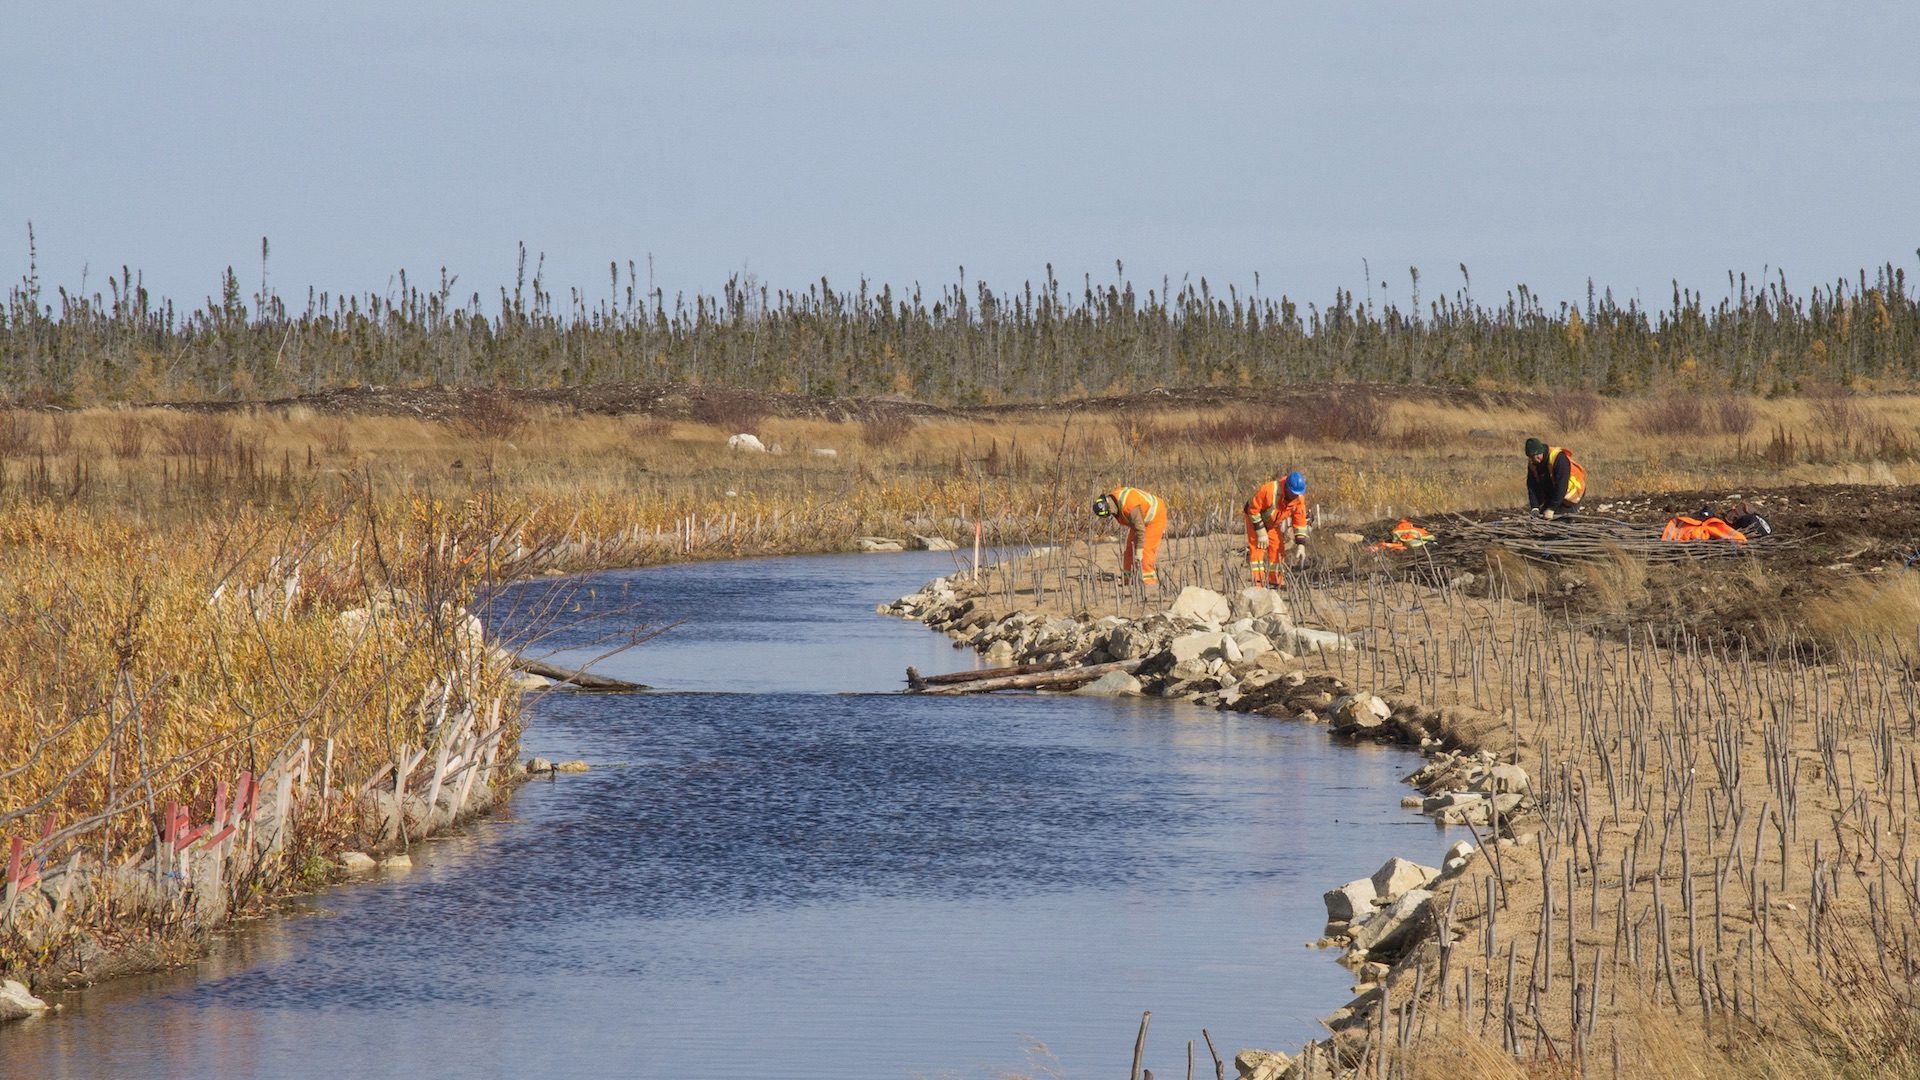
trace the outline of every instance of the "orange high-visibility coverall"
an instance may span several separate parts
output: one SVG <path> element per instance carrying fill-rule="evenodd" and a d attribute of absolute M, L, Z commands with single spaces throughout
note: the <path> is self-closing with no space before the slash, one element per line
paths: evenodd
<path fill-rule="evenodd" d="M 1262 484 L 1243 508 L 1252 580 L 1256 584 L 1284 585 L 1283 525 L 1290 525 L 1297 543 L 1310 536 L 1305 497 L 1287 495 L 1279 479 Z M 1264 548 L 1260 545 L 1259 537 L 1262 530 L 1267 534 Z"/>
<path fill-rule="evenodd" d="M 1696 518 L 1682 515 L 1671 518 L 1663 530 L 1661 540 L 1673 542 L 1707 541 L 1722 540 L 1745 544 L 1748 539 L 1746 535 L 1718 517 Z"/>
<path fill-rule="evenodd" d="M 1109 504 L 1115 507 L 1114 516 L 1125 524 L 1128 530 L 1121 558 L 1121 572 L 1124 577 L 1132 574 L 1136 550 L 1140 560 L 1141 582 L 1148 584 L 1156 583 L 1155 559 L 1167 522 L 1167 508 L 1164 500 L 1137 488 L 1123 487 L 1108 494 Z"/>

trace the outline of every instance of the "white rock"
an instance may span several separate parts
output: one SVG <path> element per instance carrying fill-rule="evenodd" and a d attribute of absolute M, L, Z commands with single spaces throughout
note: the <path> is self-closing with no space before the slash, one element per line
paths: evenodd
<path fill-rule="evenodd" d="M 1380 697 L 1370 694 L 1358 694 L 1344 697 L 1336 701 L 1331 708 L 1331 713 L 1337 722 L 1359 724 L 1368 727 L 1376 727 L 1391 717 L 1391 709 Z"/>
<path fill-rule="evenodd" d="M 905 546 L 903 542 L 897 539 L 882 537 L 856 537 L 855 542 L 856 549 L 862 552 L 899 552 L 905 550 Z"/>
<path fill-rule="evenodd" d="M 1501 763 L 1491 767 L 1487 774 L 1484 785 L 1485 790 L 1497 793 L 1524 793 L 1528 788 L 1530 779 L 1525 769 L 1518 765 L 1509 763 Z"/>
<path fill-rule="evenodd" d="M 754 452 L 766 452 L 767 448 L 756 435 L 746 433 L 741 433 L 730 436 L 727 444 L 729 449 Z"/>
<path fill-rule="evenodd" d="M 1256 619 L 1273 616 L 1285 617 L 1286 613 L 1285 603 L 1278 591 L 1260 586 L 1245 588 L 1238 594 L 1232 605 L 1235 611 L 1245 617 Z"/>
<path fill-rule="evenodd" d="M 1322 652 L 1346 651 L 1354 649 L 1352 641 L 1345 636 L 1328 631 L 1298 627 L 1292 630 L 1293 651 L 1301 655 Z"/>
<path fill-rule="evenodd" d="M 1352 922 L 1363 913 L 1370 913 L 1377 894 L 1371 879 L 1365 878 L 1349 882 L 1324 894 L 1323 898 L 1327 908 L 1329 922 Z"/>
<path fill-rule="evenodd" d="M 1353 946 L 1370 954 L 1394 949 L 1416 938 L 1425 931 L 1433 894 L 1423 889 L 1414 888 L 1407 891 L 1387 907 L 1380 910 L 1353 934 Z"/>
<path fill-rule="evenodd" d="M 1219 593 L 1195 586 L 1186 586 L 1180 593 L 1169 610 L 1169 614 L 1202 622 L 1222 623 L 1232 619 L 1232 608 L 1227 599 Z"/>
<path fill-rule="evenodd" d="M 1091 683 L 1071 691 L 1073 695 L 1106 697 L 1136 695 L 1141 691 L 1141 682 L 1132 675 L 1124 671 L 1112 671 L 1103 675 Z"/>
<path fill-rule="evenodd" d="M 48 1008 L 46 1003 L 33 995 L 25 985 L 16 980 L 0 980 L 0 1021 L 25 1019 L 45 1012 Z"/>
<path fill-rule="evenodd" d="M 1207 662 L 1198 658 L 1178 661 L 1171 669 L 1168 677 L 1175 682 L 1183 682 L 1206 678 L 1211 674 Z"/>
<path fill-rule="evenodd" d="M 996 640 L 988 648 L 984 654 L 985 661 L 991 666 L 997 667 L 1011 664 L 1014 658 L 1014 650 L 1010 642 L 1003 640 Z"/>
<path fill-rule="evenodd" d="M 831 458 L 837 457 L 837 450 L 832 448 L 817 448 L 812 450 L 813 455 L 822 457 Z"/>
<path fill-rule="evenodd" d="M 1232 639 L 1238 647 L 1244 659 L 1251 660 L 1256 659 L 1263 654 L 1272 651 L 1271 642 L 1263 635 L 1250 631 L 1233 635 Z"/>
<path fill-rule="evenodd" d="M 1378 899 L 1389 902 L 1395 901 L 1408 891 L 1419 889 L 1441 873 L 1437 868 L 1427 867 L 1396 856 L 1388 860 L 1370 879 Z"/>
<path fill-rule="evenodd" d="M 1294 1059 L 1283 1053 L 1257 1049 L 1241 1049 L 1235 1057 L 1235 1065 L 1239 1072 L 1239 1080 L 1279 1080 L 1292 1065 Z"/>
<path fill-rule="evenodd" d="M 340 864 L 346 872 L 355 874 L 371 872 L 377 867 L 376 861 L 364 852 L 350 851 L 341 855 Z"/>
<path fill-rule="evenodd" d="M 411 870 L 412 862 L 408 854 L 402 853 L 385 857 L 379 861 L 379 868 L 386 870 Z"/>
<path fill-rule="evenodd" d="M 1243 660 L 1244 656 L 1238 644 L 1232 636 L 1225 634 L 1220 634 L 1220 646 L 1221 658 L 1230 663 L 1237 663 Z"/>
<path fill-rule="evenodd" d="M 1222 633 L 1194 632 L 1175 637 L 1168 647 L 1176 662 L 1202 659 L 1221 650 L 1223 641 L 1229 640 Z"/>
<path fill-rule="evenodd" d="M 959 545 L 955 542 L 941 537 L 931 536 L 923 536 L 917 534 L 912 537 L 912 547 L 916 550 L 939 551 L 954 551 L 959 549 Z"/>
<path fill-rule="evenodd" d="M 1449 861 L 1469 857 L 1477 850 L 1469 841 L 1461 840 L 1452 845 L 1445 853 L 1445 860 Z"/>

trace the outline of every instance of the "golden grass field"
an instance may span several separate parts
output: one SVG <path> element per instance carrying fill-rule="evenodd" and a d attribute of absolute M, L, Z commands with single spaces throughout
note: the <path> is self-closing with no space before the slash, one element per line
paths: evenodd
<path fill-rule="evenodd" d="M 1920 399 L 1901 397 L 1615 399 L 1374 391 L 1302 391 L 1223 407 L 1156 407 L 1150 395 L 1109 403 L 965 412 L 918 409 L 847 423 L 772 415 L 729 426 L 655 414 L 593 415 L 507 402 L 447 418 L 328 414 L 298 405 L 206 411 L 104 409 L 0 413 L 0 845 L 22 837 L 49 861 L 81 845 L 114 859 L 151 841 L 156 802 L 208 803 L 214 777 L 269 760 L 302 738 L 335 738 L 337 781 L 351 785 L 427 737 L 423 695 L 452 681 L 467 695 L 499 694 L 505 665 L 473 654 L 459 613 L 487 583 L 553 570 L 850 549 L 855 536 L 939 535 L 968 542 L 978 522 L 987 543 L 1088 540 L 1090 497 L 1125 482 L 1168 499 L 1176 545 L 1238 532 L 1238 507 L 1257 483 L 1299 468 L 1324 523 L 1335 527 L 1406 515 L 1524 505 L 1520 443 L 1531 434 L 1571 447 L 1589 472 L 1595 501 L 1646 491 L 1803 483 L 1897 484 L 1920 481 L 1913 441 Z M 1750 1009 L 1699 1038 L 1701 1019 L 1616 976 L 1608 1003 L 1626 1076 L 1914 1075 L 1912 1030 L 1836 1052 L 1833 1032 L 1886 1021 L 1886 1000 L 1864 993 L 1803 996 L 1815 1013 Z M 1606 716 L 1599 682 L 1530 735 L 1528 768 L 1590 802 L 1603 760 L 1682 799 L 1675 769 L 1705 752 L 1715 728 L 1691 727 L 1688 744 L 1660 735 L 1681 720 L 1665 701 L 1631 724 Z M 1436 1009 L 1402 1075 L 1610 1075 L 1612 1048 L 1587 1041 L 1576 1067 L 1546 1034 L 1516 1060 L 1496 1030 L 1446 1039 L 1455 1009 Z M 1520 633 L 1531 656 L 1560 655 L 1565 640 L 1510 596 L 1497 633 L 1469 647 L 1465 607 L 1432 670 L 1366 676 L 1457 695 L 1433 670 L 1459 670 L 1451 650 L 1478 648 L 1478 669 L 1499 671 L 1508 708 L 1535 674 L 1487 652 Z M 1680 873 L 1667 839 L 1681 820 L 1652 793 L 1593 834 L 1563 822 L 1548 854 L 1516 853 L 1555 876 L 1601 833 L 1605 859 L 1574 874 L 1608 873 L 1625 843 L 1660 846 L 1659 872 Z M 1877 829 L 1911 808 L 1908 790 L 1868 785 L 1863 762 L 1811 820 L 1807 842 L 1779 856 L 1796 899 L 1831 867 L 1811 854 L 1811 834 L 1878 797 Z M 1689 786 L 1684 789 L 1696 874 L 1729 858 L 1742 828 Z M 1809 720 L 1789 754 L 1872 753 L 1911 765 L 1910 728 L 1886 751 L 1853 728 L 1819 742 Z M 1867 965 L 1861 927 L 1885 933 L 1887 896 L 1846 886 L 1851 929 L 1835 964 Z M 1759 727 L 1745 732 L 1748 845 L 1766 793 Z M 1577 961 L 1616 949 L 1615 925 L 1581 918 Z M 1903 586 L 1873 618 L 1899 639 L 1920 595 Z M 376 604 L 393 613 L 377 634 L 343 633 L 342 613 Z M 1856 661 L 1878 664 L 1890 700 L 1910 700 L 1910 683 L 1869 648 Z M 1685 658 L 1667 661 L 1694 686 L 1741 677 Z M 745 425 L 779 453 L 728 450 L 726 438 Z M 1639 895 L 1643 877 L 1624 892 L 1630 917 L 1679 901 Z M 1799 960 L 1749 994 L 1811 979 Z M 1598 583 L 1629 592 L 1646 584 L 1625 571 Z M 0 943 L 0 966 L 22 970 L 33 961 Z M 265 891 L 301 888 L 299 865 Z M 1842 623 L 1872 606 L 1840 597 Z M 1604 663 L 1622 671 L 1617 644 L 1603 644 Z"/>

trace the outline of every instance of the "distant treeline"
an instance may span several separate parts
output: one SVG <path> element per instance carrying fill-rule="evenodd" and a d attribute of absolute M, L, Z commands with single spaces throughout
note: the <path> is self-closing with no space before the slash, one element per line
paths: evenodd
<path fill-rule="evenodd" d="M 391 294 L 338 297 L 313 292 L 294 305 L 266 285 L 248 295 L 230 268 L 221 294 L 190 314 L 154 297 L 126 270 L 103 293 L 46 295 L 34 269 L 10 290 L 0 324 L 0 394 L 15 402 L 80 404 L 183 399 L 260 399 L 367 384 L 544 387 L 614 381 L 729 385 L 826 396 L 902 394 L 933 403 L 968 404 L 1140 391 L 1157 386 L 1274 385 L 1329 381 L 1585 389 L 1618 395 L 1677 386 L 1777 394 L 1817 385 L 1920 386 L 1920 299 L 1893 264 L 1796 294 L 1783 275 L 1759 283 L 1729 274 L 1729 298 L 1714 304 L 1679 286 L 1658 311 L 1590 290 L 1585 304 L 1547 305 L 1523 285 L 1491 303 L 1476 298 L 1463 265 L 1460 288 L 1422 305 L 1416 270 L 1407 311 L 1338 290 L 1325 306 L 1165 280 L 1141 293 L 1116 263 L 1115 281 L 1067 287 L 1052 276 L 1008 291 L 964 279 L 932 296 L 867 285 L 840 292 L 825 280 L 803 291 L 777 290 L 737 277 L 717 296 L 669 297 L 638 284 L 635 265 L 611 265 L 607 295 L 554 297 L 522 252 L 516 285 L 490 304 L 478 294 L 456 301 L 451 278 L 424 289 L 402 275 Z"/>

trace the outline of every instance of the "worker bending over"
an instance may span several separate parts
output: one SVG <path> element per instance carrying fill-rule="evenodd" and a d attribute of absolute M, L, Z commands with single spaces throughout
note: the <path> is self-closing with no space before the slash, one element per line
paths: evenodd
<path fill-rule="evenodd" d="M 1303 474 L 1291 471 L 1283 480 L 1269 481 L 1259 487 L 1244 507 L 1249 563 L 1253 584 L 1279 587 L 1285 585 L 1284 564 L 1282 557 L 1284 533 L 1290 530 L 1293 538 L 1293 558 L 1296 563 L 1304 563 L 1310 530 L 1304 496 L 1306 484 Z"/>
<path fill-rule="evenodd" d="M 1115 520 L 1128 530 L 1121 557 L 1120 571 L 1123 579 L 1131 579 L 1134 570 L 1136 551 L 1139 556 L 1140 581 L 1144 584 L 1156 584 L 1155 559 L 1166 525 L 1167 507 L 1162 499 L 1136 488 L 1123 487 L 1095 499 L 1093 506 L 1096 517 Z"/>
<path fill-rule="evenodd" d="M 1536 438 L 1526 440 L 1525 451 L 1528 458 L 1527 485 L 1530 508 L 1549 519 L 1575 511 L 1582 497 L 1586 486 L 1586 473 L 1565 448 L 1549 446 Z"/>

